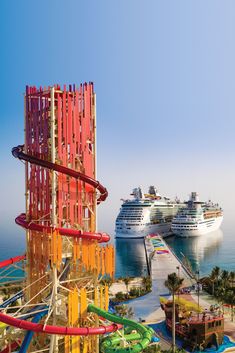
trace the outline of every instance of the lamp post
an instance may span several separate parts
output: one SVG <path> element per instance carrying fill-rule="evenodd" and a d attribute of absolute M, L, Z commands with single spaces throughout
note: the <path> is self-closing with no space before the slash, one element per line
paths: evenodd
<path fill-rule="evenodd" d="M 177 266 L 176 268 L 178 271 L 178 277 L 180 277 L 180 266 Z M 178 303 L 179 301 L 179 296 L 180 288 L 178 291 Z"/>
<path fill-rule="evenodd" d="M 200 301 L 200 274 L 199 270 L 196 271 L 197 277 L 197 287 L 198 301 L 198 317 L 199 319 L 199 315 Z"/>

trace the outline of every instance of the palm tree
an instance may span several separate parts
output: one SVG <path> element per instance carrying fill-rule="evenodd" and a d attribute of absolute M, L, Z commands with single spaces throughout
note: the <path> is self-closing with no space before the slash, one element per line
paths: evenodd
<path fill-rule="evenodd" d="M 226 290 L 223 285 L 219 285 L 221 286 L 217 287 L 215 294 L 215 298 L 216 297 L 218 302 L 222 305 L 222 310 L 224 314 L 224 307 L 223 305 L 225 301 Z"/>
<path fill-rule="evenodd" d="M 234 312 L 235 298 L 235 294 L 233 290 L 228 290 L 230 291 L 227 291 L 225 295 L 225 299 L 226 303 L 230 305 L 231 307 L 231 320 L 233 323 Z"/>
<path fill-rule="evenodd" d="M 218 281 L 220 274 L 221 271 L 219 267 L 217 266 L 213 268 L 211 273 L 209 277 L 209 278 L 212 283 L 212 295 L 214 295 L 214 287 L 215 281 L 218 287 Z"/>
<path fill-rule="evenodd" d="M 227 270 L 223 270 L 221 274 L 221 279 L 224 287 L 227 288 L 229 285 L 229 272 Z"/>
<path fill-rule="evenodd" d="M 150 277 L 148 275 L 147 277 L 143 277 L 142 280 L 142 285 L 144 286 L 145 292 L 149 292 L 151 290 L 152 282 Z"/>
<path fill-rule="evenodd" d="M 127 305 L 123 304 L 121 305 L 116 305 L 115 307 L 115 311 L 117 315 L 122 317 L 126 317 L 130 319 L 134 316 L 134 313 L 132 307 L 128 307 Z"/>
<path fill-rule="evenodd" d="M 103 279 L 99 282 L 103 285 L 107 285 L 109 288 L 113 283 L 113 279 L 111 277 L 107 277 Z"/>
<path fill-rule="evenodd" d="M 179 290 L 184 280 L 183 278 L 178 277 L 176 273 L 171 273 L 173 274 L 169 274 L 167 279 L 165 282 L 165 286 L 168 288 L 172 295 L 173 300 L 172 317 L 172 352 L 175 353 L 175 311 L 175 295 Z"/>
<path fill-rule="evenodd" d="M 229 279 L 231 283 L 230 284 L 233 289 L 234 286 L 235 276 L 235 272 L 234 271 L 230 271 L 229 274 Z"/>
<path fill-rule="evenodd" d="M 131 280 L 131 278 L 129 277 L 125 277 L 122 279 L 126 286 L 126 289 L 127 292 L 128 294 L 129 290 L 128 286 Z"/>

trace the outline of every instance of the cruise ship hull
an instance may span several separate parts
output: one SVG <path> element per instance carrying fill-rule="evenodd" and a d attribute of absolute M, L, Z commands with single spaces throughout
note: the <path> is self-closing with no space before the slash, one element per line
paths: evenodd
<path fill-rule="evenodd" d="M 126 227 L 123 223 L 122 228 L 122 230 L 116 230 L 116 238 L 128 238 L 132 239 L 137 238 L 143 238 L 149 234 L 152 233 L 156 233 L 160 234 L 163 238 L 172 234 L 171 229 L 171 224 L 170 222 L 168 223 L 155 224 L 142 226 Z"/>
<path fill-rule="evenodd" d="M 210 233 L 219 229 L 223 219 L 223 216 L 212 219 L 214 220 L 213 221 L 213 223 L 210 219 L 210 222 L 198 223 L 196 228 L 189 229 L 191 228 L 182 229 L 182 226 L 172 225 L 172 227 L 171 229 L 173 234 L 174 234 L 181 237 L 195 237 Z"/>

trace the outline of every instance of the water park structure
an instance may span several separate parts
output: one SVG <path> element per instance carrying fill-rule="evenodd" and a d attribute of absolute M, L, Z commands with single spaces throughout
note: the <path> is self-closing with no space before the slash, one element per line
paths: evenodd
<path fill-rule="evenodd" d="M 30 352 L 69 353 L 96 353 L 100 352 L 111 353 L 138 353 L 150 344 L 153 336 L 153 329 L 128 319 L 119 317 L 108 312 L 109 304 L 109 295 L 108 286 L 100 284 L 100 280 L 106 276 L 114 277 L 115 257 L 113 246 L 100 243 L 109 243 L 109 234 L 97 232 L 97 205 L 108 197 L 108 191 L 96 179 L 96 98 L 93 83 L 84 83 L 78 87 L 71 85 L 62 88 L 58 85 L 43 88 L 26 87 L 25 100 L 25 143 L 12 149 L 13 156 L 25 164 L 25 212 L 16 217 L 16 223 L 26 230 L 26 253 L 0 262 L 1 276 L 5 278 L 4 285 L 6 285 L 9 274 L 17 268 L 25 269 L 24 288 L 15 293 L 0 304 L 0 353 L 16 351 L 20 353 Z"/>

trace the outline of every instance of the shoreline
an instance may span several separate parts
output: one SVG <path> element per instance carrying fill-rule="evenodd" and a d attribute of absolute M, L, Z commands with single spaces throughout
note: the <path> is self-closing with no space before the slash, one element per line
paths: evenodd
<path fill-rule="evenodd" d="M 146 324 L 156 324 L 165 321 L 165 314 L 160 305 L 159 297 L 164 295 L 169 298 L 171 297 L 170 293 L 165 293 L 168 291 L 164 285 L 164 283 L 169 273 L 176 272 L 182 277 L 184 278 L 184 286 L 186 287 L 191 286 L 197 282 L 190 271 L 186 268 L 182 262 L 171 248 L 160 236 L 154 238 L 154 241 L 151 241 L 151 237 L 146 237 L 144 241 L 145 245 L 146 259 L 148 259 L 150 271 L 150 275 L 152 282 L 152 292 L 142 298 L 138 298 L 131 300 L 127 303 L 135 312 L 135 319 L 139 318 L 139 320 L 144 319 Z M 224 335 L 229 337 L 232 342 L 235 342 L 235 322 L 231 322 L 229 313 L 224 313 Z M 209 312 L 210 305 L 217 303 L 216 299 L 206 292 L 201 292 L 199 298 L 201 307 Z M 180 297 L 197 303 L 198 297 L 196 292 L 192 292 L 188 294 L 180 294 Z M 165 253 L 161 250 L 165 248 Z M 153 297 L 155 297 L 155 300 L 153 304 Z M 149 310 L 145 310 L 147 306 Z M 138 309 L 142 307 L 142 311 Z"/>
<path fill-rule="evenodd" d="M 127 287 L 123 281 L 121 280 L 123 279 L 119 279 L 113 283 L 112 284 L 109 288 L 109 293 L 111 294 L 111 298 L 116 296 L 115 295 L 119 292 L 123 292 L 121 293 L 128 294 Z M 130 281 L 128 285 L 129 291 L 131 288 L 135 288 L 139 289 L 142 288 L 142 277 L 132 277 L 134 278 L 130 278 Z"/>

